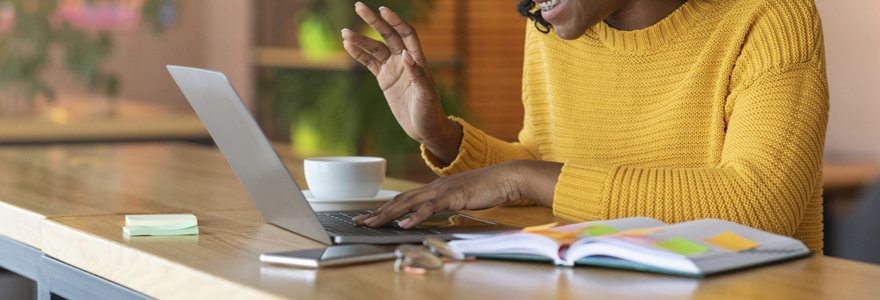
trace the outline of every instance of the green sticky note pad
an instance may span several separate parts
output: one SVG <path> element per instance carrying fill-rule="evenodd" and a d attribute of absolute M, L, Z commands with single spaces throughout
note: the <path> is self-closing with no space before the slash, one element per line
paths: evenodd
<path fill-rule="evenodd" d="M 617 233 L 620 232 L 616 229 L 607 225 L 601 224 L 595 224 L 597 225 L 592 225 L 589 227 L 583 230 L 582 232 L 591 236 L 599 236 L 609 234 Z"/>
<path fill-rule="evenodd" d="M 124 226 L 123 229 L 124 234 L 131 236 L 163 236 L 186 235 L 196 235 L 199 233 L 198 226 L 193 226 L 184 228 L 168 229 L 158 229 L 152 228 L 145 226 Z"/>
<path fill-rule="evenodd" d="M 698 244 L 688 240 L 680 237 L 676 237 L 668 240 L 656 243 L 655 245 L 671 252 L 682 255 L 686 256 L 690 256 L 706 252 L 711 249 L 703 245 Z"/>

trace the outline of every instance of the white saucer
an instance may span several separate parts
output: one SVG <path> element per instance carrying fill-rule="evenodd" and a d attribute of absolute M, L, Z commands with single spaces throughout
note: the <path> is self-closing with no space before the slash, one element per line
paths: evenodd
<path fill-rule="evenodd" d="M 380 207 L 400 193 L 399 191 L 389 190 L 382 189 L 375 197 L 367 198 L 341 198 L 321 199 L 315 198 L 309 190 L 304 190 L 302 191 L 305 197 L 315 211 L 348 210 L 353 210 L 372 209 Z"/>

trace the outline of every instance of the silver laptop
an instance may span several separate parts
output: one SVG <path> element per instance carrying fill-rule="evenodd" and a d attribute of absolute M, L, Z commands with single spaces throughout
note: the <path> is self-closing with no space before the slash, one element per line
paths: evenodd
<path fill-rule="evenodd" d="M 219 72 L 195 68 L 169 65 L 167 69 L 219 148 L 263 216 L 269 223 L 325 244 L 365 243 L 382 244 L 417 242 L 429 237 L 453 239 L 455 234 L 503 232 L 516 229 L 454 212 L 448 212 L 435 215 L 415 228 L 406 230 L 390 225 L 386 227 L 370 228 L 354 224 L 350 219 L 364 211 L 350 211 L 314 212 L 299 187 L 253 118 L 248 112 L 226 76 Z"/>

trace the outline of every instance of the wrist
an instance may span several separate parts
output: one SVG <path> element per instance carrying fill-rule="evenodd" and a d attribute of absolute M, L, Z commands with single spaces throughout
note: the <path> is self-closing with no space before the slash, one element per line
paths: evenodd
<path fill-rule="evenodd" d="M 554 192 L 563 164 L 555 162 L 535 160 L 522 160 L 510 162 L 510 175 L 509 179 L 513 188 L 512 194 L 521 199 L 526 199 L 544 206 L 552 207 Z"/>
<path fill-rule="evenodd" d="M 422 142 L 431 153 L 441 162 L 446 165 L 450 165 L 458 155 L 463 134 L 463 129 L 461 125 L 454 121 L 444 117 L 439 124 L 442 124 L 438 129 L 438 134 L 431 139 L 423 141 Z"/>

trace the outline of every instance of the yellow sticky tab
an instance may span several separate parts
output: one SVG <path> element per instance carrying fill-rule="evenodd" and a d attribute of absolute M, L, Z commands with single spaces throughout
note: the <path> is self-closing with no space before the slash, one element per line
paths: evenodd
<path fill-rule="evenodd" d="M 760 244 L 751 240 L 747 239 L 729 231 L 726 231 L 716 236 L 711 238 L 705 239 L 705 242 L 709 243 L 713 245 L 733 252 L 738 252 L 747 250 L 755 248 L 761 245 Z"/>
<path fill-rule="evenodd" d="M 527 227 L 522 230 L 524 232 L 532 232 L 549 230 L 549 229 L 554 227 L 558 225 L 558 223 L 556 222 L 555 222 L 547 224 L 534 226 Z"/>
<path fill-rule="evenodd" d="M 663 230 L 663 227 L 651 227 L 653 228 L 634 229 L 625 231 L 618 233 L 621 235 L 646 235 L 654 233 Z"/>

